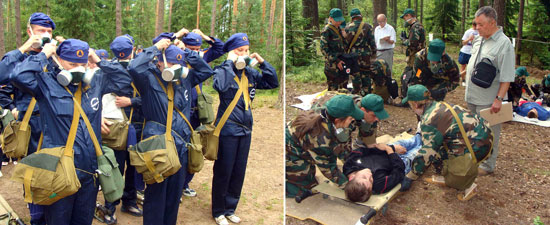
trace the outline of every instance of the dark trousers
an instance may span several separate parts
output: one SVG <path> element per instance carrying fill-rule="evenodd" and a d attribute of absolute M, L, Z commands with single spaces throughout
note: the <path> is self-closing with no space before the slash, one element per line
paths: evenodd
<path fill-rule="evenodd" d="M 113 213 L 116 211 L 116 207 L 120 202 L 121 199 L 124 206 L 136 206 L 137 197 L 136 193 L 135 180 L 135 167 L 130 164 L 130 159 L 128 150 L 118 151 L 120 150 L 114 150 L 116 160 L 119 165 L 120 174 L 124 174 L 125 184 L 122 198 L 114 202 L 105 202 L 105 206 Z M 127 146 L 135 145 L 137 142 L 136 135 L 136 131 L 133 125 L 130 125 L 128 130 L 127 141 Z"/>
<path fill-rule="evenodd" d="M 145 190 L 145 199 L 143 207 L 143 225 L 157 225 L 161 224 L 168 225 L 175 225 L 176 223 L 179 205 L 182 194 L 183 185 L 185 178 L 185 171 L 187 168 L 187 151 L 180 160 L 181 166 L 182 166 L 178 172 L 170 176 L 160 183 L 148 184 Z"/>
<path fill-rule="evenodd" d="M 243 136 L 219 136 L 219 143 L 218 158 L 215 162 L 213 170 L 212 201 L 212 213 L 213 217 L 217 217 L 221 215 L 227 215 L 234 214 L 239 201 L 245 176 L 247 161 L 250 148 L 251 138 L 251 134 Z"/>
<path fill-rule="evenodd" d="M 93 178 L 93 176 L 77 170 L 77 173 L 81 186 L 77 193 L 62 199 L 49 206 L 43 206 L 47 224 L 54 225 L 88 225 L 92 224 L 96 203 L 96 199 L 98 191 L 99 180 Z"/>

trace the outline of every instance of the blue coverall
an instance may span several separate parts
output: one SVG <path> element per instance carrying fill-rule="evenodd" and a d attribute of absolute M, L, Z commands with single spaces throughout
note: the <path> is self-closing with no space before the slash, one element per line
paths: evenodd
<path fill-rule="evenodd" d="M 31 94 L 37 99 L 37 103 L 40 107 L 41 121 L 44 132 L 42 148 L 49 148 L 65 146 L 69 131 L 73 113 L 73 102 L 72 95 L 65 90 L 63 86 L 58 83 L 56 77 L 59 70 L 44 72 L 43 68 L 51 63 L 43 52 L 29 57 L 15 68 L 14 72 L 10 77 L 17 88 Z M 74 145 L 74 161 L 81 187 L 77 193 L 62 199 L 49 206 L 44 206 L 45 217 L 47 224 L 63 225 L 92 224 L 99 182 L 93 177 L 97 167 L 97 159 L 92 140 L 81 116 Z M 104 94 L 113 92 L 117 93 L 127 88 L 129 77 L 119 76 L 124 73 L 123 68 L 115 66 L 109 61 L 100 61 L 97 65 L 102 69 L 93 76 L 91 85 L 83 85 L 81 105 L 91 123 L 99 142 L 101 142 L 101 99 Z M 69 85 L 69 89 L 74 95 L 78 86 Z M 112 76 L 104 76 L 104 72 Z"/>
<path fill-rule="evenodd" d="M 213 37 L 209 37 L 214 41 L 205 41 L 212 46 L 207 49 L 203 50 L 204 54 L 203 59 L 207 64 L 215 60 L 225 54 L 223 50 L 224 42 L 219 39 Z M 195 130 L 200 124 L 197 106 L 198 94 L 194 87 L 191 92 L 191 111 L 190 122 Z M 186 169 L 186 178 L 184 184 L 184 189 L 188 188 L 190 182 L 193 178 L 195 174 L 190 174 Z M 203 83 L 199 84 L 201 90 L 202 92 L 202 84 Z"/>
<path fill-rule="evenodd" d="M 174 100 L 174 107 L 172 127 L 172 132 L 182 167 L 178 172 L 165 179 L 164 182 L 147 185 L 145 193 L 143 224 L 147 225 L 160 224 L 176 224 L 179 203 L 182 193 L 183 185 L 185 178 L 185 170 L 187 170 L 187 149 L 185 143 L 189 143 L 191 131 L 187 124 L 176 110 L 181 111 L 188 119 L 190 114 L 190 102 L 189 93 L 192 88 L 210 77 L 214 71 L 199 57 L 197 53 L 192 52 L 187 55 L 186 60 L 192 68 L 186 78 L 176 82 L 171 82 L 175 93 Z M 166 131 L 165 125 L 167 120 L 168 97 L 157 80 L 160 80 L 166 89 L 169 83 L 161 79 L 161 72 L 152 62 L 155 56 L 162 54 L 155 45 L 147 48 L 131 62 L 128 69 L 136 87 L 141 95 L 142 104 L 148 107 L 142 107 L 143 114 L 146 120 L 143 130 L 143 139 L 156 135 L 163 135 Z"/>
<path fill-rule="evenodd" d="M 243 95 L 241 95 L 239 100 L 220 133 L 219 142 L 218 158 L 215 162 L 213 170 L 212 199 L 212 215 L 215 218 L 221 215 L 229 215 L 234 214 L 239 200 L 245 175 L 248 156 L 250 148 L 251 136 L 253 121 L 251 109 L 245 110 L 245 105 Z M 234 79 L 235 75 L 241 78 L 242 70 L 238 71 L 231 60 L 226 60 L 219 66 L 214 69 L 213 87 L 219 93 L 220 101 L 215 124 L 217 124 L 240 87 Z M 279 84 L 275 69 L 269 63 L 265 61 L 260 65 L 261 75 L 257 70 L 247 66 L 244 70 L 249 82 L 248 88 L 252 102 L 254 97 L 255 89 L 270 89 L 277 88 Z"/>
<path fill-rule="evenodd" d="M 15 67 L 29 57 L 29 56 L 38 54 L 38 52 L 33 51 L 23 54 L 17 48 L 5 54 L 0 64 L 0 84 L 10 86 L 9 81 L 10 75 L 13 71 Z M 11 94 L 15 95 L 14 96 L 15 105 L 11 105 L 19 110 L 18 120 L 21 122 L 32 98 L 30 94 L 22 92 L 15 88 L 11 88 L 11 93 L 6 92 L 0 95 L 1 101 L 9 101 L 8 97 L 11 101 Z M 31 130 L 31 135 L 28 147 L 27 155 L 34 153 L 36 151 L 42 128 L 40 123 L 39 108 L 38 103 L 34 108 L 29 123 Z M 46 224 L 45 222 L 43 208 L 42 206 L 30 203 L 29 208 L 31 219 L 31 225 L 42 225 Z M 53 70 L 53 65 L 50 59 L 50 62 L 47 67 L 48 70 Z"/>

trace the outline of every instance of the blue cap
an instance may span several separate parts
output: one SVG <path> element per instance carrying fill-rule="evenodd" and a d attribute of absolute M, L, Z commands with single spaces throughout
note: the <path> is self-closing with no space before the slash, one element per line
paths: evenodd
<path fill-rule="evenodd" d="M 123 59 L 128 57 L 131 55 L 133 48 L 133 38 L 129 35 L 126 34 L 118 37 L 114 39 L 110 46 L 111 51 L 113 51 L 115 57 L 119 59 Z"/>
<path fill-rule="evenodd" d="M 242 47 L 240 46 L 250 45 L 249 40 L 247 34 L 243 33 L 235 33 L 237 34 L 233 34 L 226 42 L 223 47 L 223 51 L 226 52 L 228 52 L 237 48 Z"/>
<path fill-rule="evenodd" d="M 171 39 L 169 40 L 174 41 L 175 39 L 174 33 L 170 33 L 164 32 L 162 33 L 153 39 L 152 44 L 153 42 L 153 45 L 160 41 L 160 40 L 165 39 Z"/>
<path fill-rule="evenodd" d="M 39 12 L 32 14 L 29 19 L 29 24 L 38 25 L 44 27 L 55 29 L 56 28 L 55 24 L 51 18 L 47 15 L 43 13 Z"/>
<path fill-rule="evenodd" d="M 98 55 L 100 59 L 107 59 L 109 58 L 109 54 L 106 50 L 102 49 L 99 49 L 95 51 L 96 55 Z"/>
<path fill-rule="evenodd" d="M 170 45 L 165 51 L 166 61 L 170 63 L 173 63 L 183 65 L 186 63 L 184 61 L 185 57 L 185 52 L 178 47 L 174 45 Z M 163 63 L 163 58 L 162 53 L 159 57 L 159 62 Z"/>
<path fill-rule="evenodd" d="M 185 45 L 194 46 L 201 46 L 202 44 L 202 38 L 199 34 L 192 32 L 188 33 L 182 40 L 183 41 Z"/>
<path fill-rule="evenodd" d="M 56 51 L 56 53 L 61 59 L 72 62 L 77 63 L 87 63 L 88 61 L 89 46 L 86 42 L 76 39 L 67 39 L 60 44 Z"/>

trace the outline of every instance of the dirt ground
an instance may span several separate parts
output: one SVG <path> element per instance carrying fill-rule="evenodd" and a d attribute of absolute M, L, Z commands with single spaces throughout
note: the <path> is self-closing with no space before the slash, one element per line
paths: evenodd
<path fill-rule="evenodd" d="M 494 174 L 477 178 L 478 195 L 466 203 L 456 199 L 458 191 L 450 188 L 441 188 L 422 181 L 415 181 L 409 191 L 400 195 L 388 204 L 389 207 L 385 215 L 377 215 L 374 220 L 374 224 L 532 224 L 537 215 L 544 224 L 550 224 L 550 148 L 550 128 L 514 122 L 508 122 L 503 125 L 501 134 L 499 155 L 497 161 L 497 168 Z M 381 122 L 379 135 L 386 134 L 395 135 L 409 129 L 416 130 L 416 118 L 410 109 L 386 105 L 390 118 Z M 300 103 L 295 97 L 305 94 L 311 94 L 324 90 L 326 86 L 318 84 L 286 83 L 286 120 L 293 119 L 299 110 L 289 105 Z M 464 99 L 464 87 L 460 87 L 447 95 L 446 102 L 466 106 Z M 312 221 L 303 222 L 287 217 L 286 224 L 318 224 Z M 542 73 L 534 73 L 538 78 Z M 333 213 L 337 216 L 339 212 L 326 212 Z M 429 169 L 428 175 L 434 172 Z"/>
<path fill-rule="evenodd" d="M 253 105 L 254 125 L 246 175 L 242 195 L 236 213 L 243 220 L 241 224 L 283 224 L 283 201 L 284 181 L 283 164 L 284 160 L 283 151 L 283 120 L 282 109 L 268 107 L 276 101 L 277 96 L 258 96 Z M 211 214 L 211 189 L 213 161 L 206 161 L 203 170 L 196 174 L 189 186 L 198 193 L 198 197 L 185 197 L 180 205 L 178 217 L 178 224 L 215 224 Z M 30 220 L 29 212 L 23 200 L 22 185 L 9 180 L 14 166 L 11 164 L 1 168 L 4 176 L 0 178 L 0 194 L 4 197 L 19 216 L 28 224 Z M 120 212 L 120 205 L 117 210 L 118 224 L 141 224 L 143 219 Z M 98 201 L 104 203 L 101 192 L 98 197 Z M 104 224 L 94 219 L 93 224 Z M 217 107 L 217 102 L 213 105 Z"/>

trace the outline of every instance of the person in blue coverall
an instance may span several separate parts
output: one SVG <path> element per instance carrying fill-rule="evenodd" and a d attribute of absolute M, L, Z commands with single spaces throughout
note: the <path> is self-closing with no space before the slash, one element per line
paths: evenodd
<path fill-rule="evenodd" d="M 129 151 L 114 151 L 121 174 L 124 174 L 125 183 L 123 195 L 121 199 L 114 202 L 105 202 L 105 206 L 108 210 L 103 219 L 106 224 L 116 224 L 117 220 L 115 215 L 116 207 L 122 199 L 121 211 L 139 217 L 143 215 L 142 211 L 137 205 L 137 196 L 135 184 L 135 167 L 130 164 Z M 117 107 L 122 107 L 127 118 L 129 118 L 132 107 L 134 107 L 131 120 L 132 125 L 129 128 L 128 136 L 134 137 L 128 137 L 127 145 L 135 145 L 137 139 L 136 134 L 141 135 L 141 130 L 143 119 L 141 112 L 141 100 L 137 95 L 137 91 L 132 88 L 119 97 L 118 95 L 115 103 Z M 129 61 L 132 57 L 134 39 L 130 35 L 126 34 L 114 39 L 110 46 L 111 51 L 113 52 L 116 58 L 112 63 L 123 68 L 124 76 L 128 77 L 127 81 L 132 81 L 129 74 L 126 69 Z M 109 121 L 103 119 L 102 128 L 102 133 L 107 134 L 110 132 L 108 125 L 111 125 Z M 130 86 L 131 84 L 125 84 Z"/>
<path fill-rule="evenodd" d="M 519 115 L 530 118 L 537 118 L 538 120 L 545 121 L 549 119 L 550 117 L 550 111 L 545 109 L 545 108 L 540 105 L 540 102 L 527 102 L 519 105 L 515 110 Z"/>
<path fill-rule="evenodd" d="M 5 54 L 0 64 L 0 84 L 5 85 L 9 90 L 9 78 L 13 70 L 16 66 L 30 56 L 35 55 L 41 52 L 42 48 L 40 44 L 43 37 L 51 38 L 53 30 L 57 27 L 51 18 L 43 13 L 38 12 L 32 14 L 29 19 L 27 26 L 27 32 L 29 39 L 18 49 L 13 50 Z M 9 101 L 8 97 L 11 101 L 11 96 L 13 93 L 15 105 L 10 105 L 10 109 L 16 118 L 21 122 L 32 98 L 32 96 L 15 88 L 11 88 L 12 93 L 4 92 L 0 97 L 4 101 Z M 29 123 L 31 130 L 31 135 L 27 154 L 33 154 L 36 150 L 42 129 L 40 122 L 39 110 L 39 106 L 35 104 Z M 37 225 L 45 224 L 44 214 L 42 206 L 30 203 L 29 208 L 31 219 L 30 224 Z M 51 61 L 47 65 L 47 70 L 53 70 L 53 65 Z"/>
<path fill-rule="evenodd" d="M 182 112 L 188 119 L 190 115 L 190 102 L 189 93 L 192 88 L 210 77 L 213 73 L 212 69 L 199 56 L 196 52 L 189 51 L 186 56 L 185 52 L 171 43 L 175 36 L 171 33 L 163 33 L 153 40 L 154 45 L 146 49 L 129 64 L 129 71 L 136 87 L 141 94 L 142 104 L 148 107 L 141 107 L 146 121 L 143 128 L 143 139 L 156 135 L 164 134 L 167 117 L 168 99 L 163 87 L 167 88 L 172 84 L 174 92 L 174 109 L 172 121 L 172 132 L 181 164 L 180 170 L 160 183 L 148 184 L 145 190 L 145 198 L 143 208 L 143 224 L 149 225 L 156 224 L 176 224 L 180 198 L 181 198 L 187 163 L 187 149 L 185 144 L 190 141 L 191 130 L 178 111 Z M 177 64 L 184 66 L 187 62 L 192 68 L 186 77 L 181 78 L 175 82 L 167 82 L 162 79 L 161 73 L 165 68 L 162 52 L 165 52 L 167 66 L 172 67 Z M 153 63 L 155 57 L 159 58 Z"/>
<path fill-rule="evenodd" d="M 217 224 L 228 224 L 227 219 L 235 223 L 239 223 L 241 219 L 234 214 L 239 200 L 244 180 L 248 156 L 250 148 L 253 117 L 252 119 L 251 105 L 256 89 L 273 89 L 279 86 L 278 80 L 275 69 L 257 53 L 250 54 L 250 58 L 257 59 L 261 73 L 251 67 L 247 66 L 239 71 L 234 63 L 239 56 L 249 56 L 249 45 L 248 36 L 243 33 L 238 33 L 231 36 L 226 42 L 223 49 L 228 53 L 228 59 L 214 69 L 213 87 L 219 94 L 220 101 L 215 124 L 217 125 L 239 89 L 239 85 L 235 79 L 243 81 L 243 71 L 248 82 L 234 109 L 222 129 L 219 138 L 219 144 L 218 157 L 214 164 L 213 173 L 212 196 L 212 214 Z"/>
<path fill-rule="evenodd" d="M 202 58 L 207 64 L 215 60 L 225 54 L 223 50 L 224 42 L 219 39 L 212 37 L 207 36 L 202 33 L 199 29 L 196 29 L 192 32 L 185 34 L 182 40 L 186 48 L 190 50 L 198 52 L 203 54 Z M 196 88 L 198 87 L 202 92 L 202 83 L 197 86 L 191 90 L 190 94 L 191 98 L 191 111 L 190 122 L 195 130 L 201 124 L 199 119 L 198 112 L 197 104 L 198 94 Z M 197 195 L 195 190 L 189 188 L 189 184 L 194 176 L 195 175 L 187 172 L 185 181 L 184 186 L 183 195 L 193 197 Z M 202 40 L 204 39 L 211 47 L 207 49 L 201 50 Z"/>
<path fill-rule="evenodd" d="M 41 123 L 45 131 L 43 139 L 42 148 L 49 148 L 65 146 L 67 139 L 73 115 L 73 93 L 82 92 L 80 103 L 91 124 L 96 136 L 100 139 L 101 121 L 101 98 L 104 94 L 113 92 L 118 93 L 123 90 L 130 88 L 128 79 L 123 68 L 110 62 L 100 59 L 93 51 L 88 55 L 89 45 L 81 40 L 69 39 L 64 41 L 57 47 L 53 44 L 46 44 L 41 53 L 29 57 L 16 67 L 10 78 L 15 86 L 21 90 L 31 94 L 37 99 L 37 103 L 40 107 Z M 77 193 L 59 200 L 53 204 L 44 207 L 45 216 L 47 224 L 64 225 L 88 224 L 92 223 L 99 182 L 96 178 L 97 160 L 93 142 L 81 116 L 73 148 L 76 171 L 81 187 Z M 68 92 L 62 84 L 58 83 L 58 78 L 60 71 L 57 67 L 52 70 L 44 70 L 50 63 L 49 59 L 54 53 L 59 56 L 60 66 L 72 74 L 73 78 L 67 87 L 71 93 Z M 100 70 L 90 79 L 90 83 L 83 82 L 83 77 L 81 73 L 88 62 L 88 56 L 91 63 L 96 63 Z"/>

